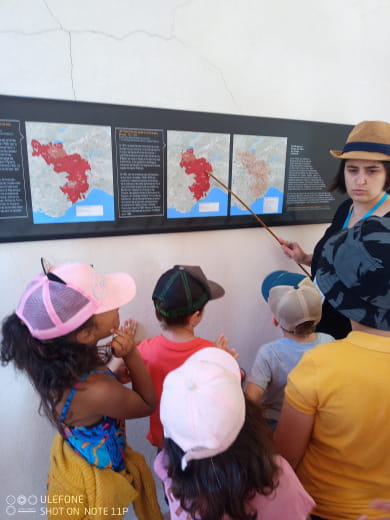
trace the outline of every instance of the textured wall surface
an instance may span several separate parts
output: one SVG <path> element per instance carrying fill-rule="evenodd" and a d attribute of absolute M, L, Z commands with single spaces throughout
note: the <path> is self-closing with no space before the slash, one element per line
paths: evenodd
<path fill-rule="evenodd" d="M 353 124 L 364 119 L 390 120 L 389 81 L 389 46 L 388 25 L 390 6 L 386 0 L 309 1 L 261 0 L 93 0 L 0 0 L 0 93 L 4 94 L 275 117 Z M 299 269 L 283 257 L 276 242 L 262 229 L 251 229 L 0 244 L 0 317 L 13 311 L 26 284 L 40 269 L 40 257 L 45 256 L 53 262 L 76 261 L 93 263 L 100 271 L 123 270 L 130 272 L 137 281 L 138 295 L 122 312 L 123 318 L 131 316 L 140 321 L 139 339 L 160 332 L 151 306 L 151 293 L 156 280 L 163 271 L 177 263 L 201 265 L 208 277 L 222 284 L 227 292 L 224 298 L 208 305 L 203 323 L 199 327 L 199 335 L 214 339 L 222 331 L 230 338 L 230 345 L 239 351 L 241 365 L 249 371 L 258 346 L 280 335 L 271 323 L 269 310 L 259 296 L 259 286 L 264 276 L 274 269 Z M 0 397 L 2 428 L 0 463 L 0 518 L 8 518 L 6 496 L 44 496 L 49 452 L 53 432 L 46 419 L 37 415 L 38 400 L 26 379 L 8 367 L 0 369 L 3 391 Z M 310 252 L 326 225 L 274 228 L 284 238 L 298 241 Z M 136 449 L 143 452 L 151 464 L 155 453 L 144 438 L 148 420 L 128 421 L 128 441 Z M 162 509 L 167 510 L 160 495 Z"/>

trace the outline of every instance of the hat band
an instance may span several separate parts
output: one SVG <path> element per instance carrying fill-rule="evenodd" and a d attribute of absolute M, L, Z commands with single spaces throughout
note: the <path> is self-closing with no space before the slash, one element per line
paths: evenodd
<path fill-rule="evenodd" d="M 354 151 L 358 151 L 375 152 L 390 155 L 390 145 L 385 144 L 381 143 L 369 142 L 351 142 L 344 145 L 343 153 Z"/>

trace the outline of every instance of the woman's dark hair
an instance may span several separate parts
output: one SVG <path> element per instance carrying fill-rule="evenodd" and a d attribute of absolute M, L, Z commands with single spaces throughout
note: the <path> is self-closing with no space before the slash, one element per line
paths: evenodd
<path fill-rule="evenodd" d="M 181 471 L 181 459 L 184 453 L 179 446 L 170 439 L 165 439 L 165 450 L 169 459 L 168 475 L 172 480 L 172 493 L 180 502 L 182 508 L 190 514 L 192 518 L 199 517 L 203 520 L 220 520 L 225 513 L 236 520 L 256 520 L 257 512 L 248 510 L 248 502 L 258 493 L 265 495 L 271 494 L 278 484 L 278 467 L 274 460 L 272 442 L 261 414 L 261 409 L 246 398 L 246 417 L 244 425 L 237 438 L 228 450 L 211 458 L 190 461 L 185 471 Z"/>
<path fill-rule="evenodd" d="M 344 173 L 346 159 L 342 159 L 335 177 L 333 179 L 331 185 L 327 189 L 328 192 L 337 191 L 344 194 L 346 193 L 346 189 Z M 386 181 L 384 187 L 384 191 L 390 192 L 390 161 L 379 161 L 384 165 L 386 172 Z"/>
<path fill-rule="evenodd" d="M 58 428 L 58 415 L 55 409 L 62 397 L 65 390 L 73 387 L 83 374 L 100 366 L 108 361 L 111 356 L 106 352 L 78 343 L 75 339 L 75 335 L 78 331 L 93 325 L 93 316 L 75 331 L 70 334 L 52 340 L 42 341 L 33 337 L 28 329 L 16 314 L 12 314 L 3 320 L 2 329 L 2 338 L 0 356 L 1 364 L 4 366 L 11 362 L 20 370 L 25 372 L 40 396 L 41 400 L 40 408 L 54 425 Z"/>

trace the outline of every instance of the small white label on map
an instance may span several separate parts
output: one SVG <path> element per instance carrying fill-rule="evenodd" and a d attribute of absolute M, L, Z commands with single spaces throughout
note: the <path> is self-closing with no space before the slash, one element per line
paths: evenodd
<path fill-rule="evenodd" d="M 278 204 L 279 200 L 278 197 L 264 197 L 263 209 L 263 213 L 276 213 L 278 210 Z"/>
<path fill-rule="evenodd" d="M 103 205 L 83 205 L 81 206 L 76 206 L 76 215 L 79 217 L 90 217 L 103 216 L 104 214 L 104 210 Z"/>
<path fill-rule="evenodd" d="M 199 211 L 200 213 L 205 212 L 219 212 L 219 202 L 210 202 L 208 203 L 199 203 Z"/>

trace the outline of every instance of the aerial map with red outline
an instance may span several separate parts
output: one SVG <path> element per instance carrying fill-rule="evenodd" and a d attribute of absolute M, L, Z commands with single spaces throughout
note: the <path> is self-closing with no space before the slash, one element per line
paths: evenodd
<path fill-rule="evenodd" d="M 33 223 L 37 224 L 111 221 L 115 219 L 111 126 L 73 124 L 58 122 L 25 121 L 28 167 L 30 183 Z"/>
<path fill-rule="evenodd" d="M 256 214 L 273 213 L 281 213 L 283 201 L 287 146 L 287 137 L 238 134 L 233 135 L 233 155 L 231 188 Z M 231 204 L 230 215 L 238 215 L 248 213 L 247 209 L 236 200 L 232 199 Z"/>
<path fill-rule="evenodd" d="M 90 164 L 78 154 L 67 154 L 61 142 L 42 144 L 34 138 L 31 142 L 32 150 L 32 156 L 41 156 L 48 165 L 53 165 L 53 170 L 57 173 L 66 172 L 68 181 L 67 183 L 60 187 L 61 191 L 66 194 L 69 201 L 73 204 L 80 200 L 85 199 L 85 195 L 89 189 L 88 178 L 86 172 L 91 170 Z"/>
<path fill-rule="evenodd" d="M 209 174 L 213 174 L 224 183 L 228 184 L 229 178 L 230 134 L 168 130 L 167 135 L 167 218 L 187 218 L 217 216 L 226 216 L 228 211 L 228 194 Z"/>

